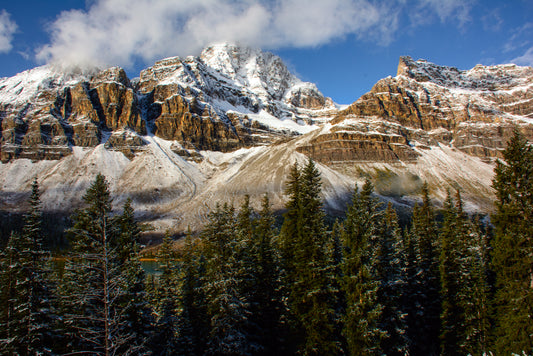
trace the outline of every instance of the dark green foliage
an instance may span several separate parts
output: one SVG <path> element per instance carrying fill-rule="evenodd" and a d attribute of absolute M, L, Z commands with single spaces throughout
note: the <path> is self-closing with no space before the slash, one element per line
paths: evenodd
<path fill-rule="evenodd" d="M 376 276 L 376 247 L 378 227 L 381 214 L 377 200 L 371 196 L 373 189 L 371 182 L 366 181 L 360 193 L 356 188 L 352 203 L 348 208 L 342 239 L 344 250 L 344 257 L 341 265 L 342 269 L 342 291 L 347 305 L 343 319 L 343 333 L 347 343 L 347 354 L 352 355 L 378 355 L 382 353 L 380 344 L 385 332 L 378 327 L 383 307 L 378 304 L 378 294 L 379 282 Z"/>
<path fill-rule="evenodd" d="M 413 294 L 408 298 L 411 302 L 409 307 L 408 336 L 413 341 L 411 345 L 411 355 L 435 355 L 439 353 L 440 313 L 440 284 L 438 240 L 438 231 L 432 205 L 430 201 L 427 183 L 423 187 L 423 200 L 421 206 L 415 205 L 409 239 L 415 254 L 415 260 L 409 262 L 414 264 L 415 274 L 410 282 L 410 287 Z M 413 340 L 424 340 L 418 342 Z"/>
<path fill-rule="evenodd" d="M 16 290 L 18 266 L 17 267 L 18 255 L 17 241 L 20 240 L 20 236 L 16 236 L 13 232 L 8 241 L 7 245 L 2 251 L 0 255 L 0 309 L 0 338 L 2 345 L 0 350 L 4 353 L 11 353 L 15 352 L 15 345 L 9 342 L 14 337 L 13 333 L 16 325 L 17 314 L 15 309 L 17 304 L 17 294 Z"/>
<path fill-rule="evenodd" d="M 308 355 L 337 354 L 340 350 L 340 339 L 336 332 L 336 322 L 337 318 L 335 309 L 338 292 L 335 288 L 335 273 L 331 253 L 331 243 L 325 229 L 324 216 L 320 194 L 321 188 L 320 175 L 313 161 L 311 159 L 301 172 L 296 165 L 292 168 L 286 191 L 289 196 L 289 200 L 286 206 L 287 211 L 280 235 L 283 264 L 285 271 L 285 282 L 289 312 L 288 316 L 296 342 L 295 346 L 300 353 Z"/>
<path fill-rule="evenodd" d="M 3 340 L 2 348 L 5 352 L 23 355 L 31 355 L 49 352 L 55 336 L 54 331 L 55 313 L 52 307 L 52 285 L 48 268 L 49 254 L 43 247 L 44 238 L 41 223 L 40 195 L 37 179 L 32 182 L 32 189 L 29 201 L 30 209 L 24 216 L 24 224 L 21 234 L 13 233 L 2 256 L 1 285 L 1 297 L 2 319 L 0 323 L 0 336 Z"/>
<path fill-rule="evenodd" d="M 442 231 L 440 237 L 440 260 L 441 296 L 442 305 L 441 318 L 441 327 L 440 342 L 442 355 L 449 355 L 464 354 L 461 349 L 462 334 L 464 330 L 465 323 L 463 306 L 462 302 L 464 298 L 462 286 L 465 282 L 465 276 L 463 275 L 462 266 L 466 252 L 465 245 L 466 241 L 469 237 L 466 224 L 466 220 L 463 212 L 460 197 L 457 201 L 457 207 L 453 202 L 449 191 L 444 207 L 444 219 Z"/>
<path fill-rule="evenodd" d="M 127 253 L 119 254 L 117 244 L 118 238 L 126 239 L 116 227 L 116 222 L 111 217 L 111 200 L 107 182 L 102 175 L 98 175 L 83 197 L 86 207 L 73 216 L 73 226 L 69 233 L 72 249 L 68 257 L 62 283 L 60 287 L 63 326 L 63 330 L 66 340 L 66 351 L 86 352 L 96 354 L 111 354 L 137 352 L 141 350 L 145 341 L 136 337 L 140 336 L 130 329 L 128 317 L 133 316 L 124 313 L 129 303 L 133 287 L 128 284 L 132 280 L 125 276 L 121 262 L 122 258 L 130 259 Z M 129 268 L 132 272 L 129 277 L 136 279 L 135 268 Z M 130 213 L 126 211 L 121 223 L 126 224 L 127 217 Z"/>
<path fill-rule="evenodd" d="M 490 234 L 485 226 L 477 218 L 470 223 L 471 229 L 469 238 L 466 242 L 465 247 L 466 258 L 463 262 L 462 270 L 466 277 L 465 283 L 462 286 L 463 293 L 462 308 L 464 312 L 464 323 L 462 334 L 462 341 L 461 346 L 465 353 L 474 355 L 487 353 L 489 350 L 489 338 L 491 329 L 490 306 L 490 301 L 492 297 L 493 286 L 490 267 Z"/>
<path fill-rule="evenodd" d="M 493 217 L 495 228 L 494 250 L 492 264 L 496 274 L 495 323 L 494 351 L 498 354 L 523 353 L 533 353 L 533 223 L 533 149 L 517 130 L 503 153 L 505 163 L 498 161 L 493 182 L 493 186 L 496 191 L 496 212 Z"/>
<path fill-rule="evenodd" d="M 178 353 L 181 355 L 199 355 L 203 354 L 208 339 L 209 327 L 209 321 L 207 311 L 206 299 L 204 291 L 205 273 L 205 263 L 200 246 L 192 241 L 190 230 L 186 237 L 185 246 L 183 250 L 183 258 L 179 275 L 179 279 L 181 288 L 180 297 L 180 312 L 178 315 Z"/>
<path fill-rule="evenodd" d="M 403 233 L 391 204 L 383 211 L 369 180 L 355 193 L 344 222 L 336 222 L 328 232 L 322 207 L 320 174 L 311 160 L 303 168 L 293 165 L 287 184 L 287 211 L 278 237 L 267 194 L 262 200 L 260 212 L 255 212 L 247 195 L 237 212 L 231 205 L 216 206 L 198 239 L 189 232 L 181 248 L 166 234 L 157 256 L 161 274 L 146 277 L 139 260 L 140 229 L 135 221 L 131 200 L 126 202 L 121 213 L 113 216 L 109 189 L 104 177 L 99 174 L 84 196 L 85 207 L 72 216 L 73 226 L 68 232 L 71 248 L 66 254 L 64 274 L 59 274 L 57 287 L 49 281 L 49 255 L 43 247 L 45 242 L 37 181 L 33 183 L 29 212 L 23 216 L 20 232 L 11 234 L 8 245 L 0 251 L 0 353 L 22 355 L 51 354 L 255 355 L 406 355 L 530 354 L 532 329 L 533 252 L 531 240 L 533 233 L 533 150 L 517 132 L 497 166 L 494 184 L 497 194 L 494 240 L 489 226 L 465 214 L 460 194 L 446 199 L 442 219 L 436 219 L 429 197 L 428 186 L 424 184 L 422 205 L 415 205 L 409 233 Z"/>
<path fill-rule="evenodd" d="M 178 349 L 178 300 L 177 296 L 179 288 L 177 279 L 176 258 L 171 237 L 167 231 L 158 252 L 158 260 L 161 273 L 158 278 L 155 290 L 154 309 L 156 315 L 155 332 L 151 347 L 156 355 L 173 355 L 177 353 Z"/>
<path fill-rule="evenodd" d="M 116 238 L 114 243 L 116 252 L 115 260 L 119 267 L 124 289 L 120 298 L 117 303 L 120 307 L 125 322 L 120 332 L 131 335 L 130 349 L 140 353 L 146 350 L 146 344 L 153 336 L 151 326 L 153 322 L 151 314 L 152 311 L 149 305 L 145 282 L 146 276 L 139 259 L 139 251 L 140 229 L 134 217 L 134 210 L 131 205 L 131 200 L 128 199 L 124 205 L 122 214 L 114 218 L 113 224 L 116 231 Z"/>
<path fill-rule="evenodd" d="M 396 213 L 390 202 L 385 211 L 382 220 L 379 225 L 379 238 L 377 246 L 376 277 L 380 283 L 378 291 L 377 303 L 383 307 L 379 320 L 379 329 L 386 333 L 381 342 L 381 349 L 387 352 L 388 355 L 405 355 L 409 349 L 409 341 L 406 334 L 407 329 L 406 312 L 402 303 L 407 284 L 406 279 L 406 250 L 399 225 Z"/>
<path fill-rule="evenodd" d="M 250 239 L 246 241 L 249 259 L 248 271 L 250 284 L 248 288 L 252 323 L 256 337 L 255 341 L 260 347 L 259 354 L 268 355 L 279 353 L 284 343 L 281 321 L 283 310 L 280 281 L 281 273 L 279 266 L 279 254 L 275 244 L 274 217 L 271 210 L 268 196 L 266 193 L 261 203 L 261 208 L 258 218 L 253 221 L 255 228 Z M 241 209 L 240 215 L 248 209 Z"/>
<path fill-rule="evenodd" d="M 294 269 L 295 257 L 294 255 L 299 238 L 298 223 L 300 205 L 300 191 L 301 187 L 300 176 L 300 170 L 296 162 L 292 167 L 286 184 L 285 193 L 288 197 L 288 200 L 285 205 L 286 211 L 280 233 L 279 244 L 280 251 L 285 274 L 284 284 L 289 285 L 295 280 Z"/>
<path fill-rule="evenodd" d="M 249 355 L 257 352 L 258 347 L 249 331 L 252 330 L 250 304 L 247 293 L 248 279 L 246 264 L 248 257 L 242 237 L 245 231 L 238 231 L 234 208 L 226 204 L 223 208 L 218 207 L 210 215 L 209 221 L 202 235 L 206 260 L 206 286 L 205 284 L 207 310 L 211 324 L 206 353 L 210 355 Z M 240 215 L 240 225 L 244 228 L 247 223 L 243 223 L 245 212 Z"/>

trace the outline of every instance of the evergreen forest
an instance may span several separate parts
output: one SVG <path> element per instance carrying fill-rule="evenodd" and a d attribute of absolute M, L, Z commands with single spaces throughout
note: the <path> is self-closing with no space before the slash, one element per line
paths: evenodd
<path fill-rule="evenodd" d="M 83 207 L 73 212 L 64 234 L 69 246 L 63 250 L 61 269 L 49 250 L 51 236 L 43 221 L 38 180 L 33 181 L 28 211 L 23 217 L 19 227 L 11 230 L 0 252 L 0 354 L 8 355 L 384 355 L 533 355 L 533 148 L 517 130 L 496 166 L 493 184 L 495 194 L 494 213 L 488 217 L 469 214 L 464 209 L 460 190 L 450 191 L 442 207 L 436 208 L 429 198 L 429 187 L 424 184 L 421 201 L 413 207 L 408 223 L 400 223 L 393 205 L 385 205 L 374 195 L 371 181 L 355 189 L 344 218 L 330 224 L 322 207 L 320 173 L 312 160 L 303 166 L 295 164 L 287 178 L 285 211 L 279 223 L 266 194 L 257 210 L 246 195 L 238 207 L 222 203 L 213 208 L 204 229 L 196 236 L 189 232 L 179 252 L 168 234 L 157 251 L 159 274 L 145 274 L 139 255 L 141 230 L 129 200 L 118 213 L 113 211 L 108 181 L 99 174 L 83 196 Z"/>

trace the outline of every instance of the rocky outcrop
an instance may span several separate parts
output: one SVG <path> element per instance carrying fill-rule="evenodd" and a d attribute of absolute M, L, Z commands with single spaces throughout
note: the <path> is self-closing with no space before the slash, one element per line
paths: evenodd
<path fill-rule="evenodd" d="M 58 159 L 69 154 L 71 146 L 93 147 L 101 143 L 104 133 L 115 130 L 130 129 L 140 134 L 146 134 L 145 121 L 141 118 L 137 97 L 124 71 L 119 68 L 113 68 L 87 76 L 77 76 L 55 73 L 52 68 L 40 67 L 11 78 L 4 81 L 9 87 L 9 81 L 18 80 L 21 84 L 24 79 L 30 82 L 40 80 L 33 93 L 28 93 L 27 98 L 4 103 L 0 107 L 0 114 L 2 125 L 1 157 L 3 162 L 16 158 L 29 158 L 33 160 L 50 159 Z"/>
<path fill-rule="evenodd" d="M 136 154 L 143 151 L 145 146 L 147 142 L 135 132 L 126 128 L 125 130 L 113 131 L 105 143 L 104 148 L 122 152 L 125 156 L 131 159 L 135 157 Z"/>
<path fill-rule="evenodd" d="M 310 146 L 323 145 L 324 140 L 330 142 L 322 154 L 318 148 L 313 149 L 313 156 L 325 162 L 336 157 L 332 152 L 343 152 L 340 156 L 346 155 L 360 161 L 375 160 L 384 162 L 414 160 L 417 155 L 413 153 L 413 147 L 427 147 L 442 144 L 488 160 L 499 157 L 514 129 L 519 128 L 528 138 L 533 139 L 533 123 L 529 120 L 533 114 L 533 68 L 505 65 L 488 67 L 477 66 L 466 72 L 455 68 L 436 65 L 422 60 L 414 61 L 409 57 L 401 57 L 398 67 L 398 75 L 380 80 L 371 90 L 339 114 L 331 123 L 334 127 L 329 131 L 349 130 L 353 136 L 348 140 L 332 140 L 330 131 L 310 142 Z M 400 135 L 405 141 L 396 143 L 395 148 L 404 154 L 394 155 L 380 146 L 376 151 L 388 153 L 376 154 L 371 150 L 362 149 L 369 142 L 375 142 L 374 132 L 381 132 L 383 142 L 395 141 L 391 135 Z M 346 152 L 359 152 L 353 156 Z"/>
<path fill-rule="evenodd" d="M 340 162 L 347 164 L 351 162 L 384 162 L 409 161 L 416 160 L 418 155 L 407 145 L 404 137 L 398 136 L 389 136 L 378 134 L 367 134 L 344 132 L 336 132 L 318 136 L 311 144 L 298 147 L 298 151 L 305 154 L 322 163 L 329 164 L 336 164 Z"/>
<path fill-rule="evenodd" d="M 143 136 L 150 131 L 157 136 L 199 150 L 230 151 L 244 147 L 267 144 L 299 134 L 298 127 L 313 123 L 315 117 L 324 117 L 325 110 L 331 114 L 335 107 L 331 99 L 325 98 L 311 83 L 303 83 L 290 73 L 279 57 L 256 50 L 224 44 L 208 47 L 199 57 L 171 58 L 156 62 L 154 66 L 142 71 L 139 78 L 131 81 L 122 68 L 113 68 L 89 73 L 63 72 L 49 66 L 39 67 L 10 78 L 0 79 L 0 158 L 5 162 L 15 158 L 46 159 L 57 159 L 69 154 L 72 146 L 93 147 L 106 142 L 106 147 L 123 152 L 130 158 L 142 149 L 143 143 L 138 139 L 126 138 L 121 134 L 127 131 Z M 292 121 L 292 125 L 283 124 L 284 120 Z"/>
<path fill-rule="evenodd" d="M 429 184 L 432 199 L 444 200 L 447 189 L 461 187 L 467 209 L 488 211 L 492 206 L 491 183 L 496 159 L 517 126 L 533 141 L 532 106 L 532 69 L 510 65 L 488 67 L 478 66 L 466 72 L 404 57 L 400 61 L 397 76 L 383 79 L 357 101 L 341 112 L 311 84 L 302 82 L 290 74 L 279 58 L 267 53 L 218 44 L 207 49 L 199 57 L 167 58 L 141 72 L 139 78 L 130 80 L 121 68 L 88 73 L 62 73 L 50 67 L 40 67 L 0 81 L 0 159 L 7 164 L 0 164 L 0 208 L 16 209 L 28 190 L 33 177 L 37 176 L 43 189 L 43 206 L 50 210 L 63 211 L 77 205 L 92 178 L 98 173 L 108 176 L 116 208 L 131 197 L 140 221 L 156 226 L 160 231 L 200 227 L 216 202 L 237 202 L 247 193 L 257 202 L 268 192 L 275 209 L 283 209 L 286 178 L 293 163 L 305 164 L 308 157 L 314 158 L 322 174 L 325 207 L 340 211 L 355 184 L 371 178 L 377 193 L 403 205 L 415 204 L 425 181 Z M 55 160 L 44 162 L 30 162 L 18 159 Z"/>
<path fill-rule="evenodd" d="M 161 104 L 157 103 L 153 106 L 157 106 L 160 113 L 154 121 L 154 133 L 159 137 L 169 140 L 176 141 L 182 144 L 189 145 L 201 150 L 230 151 L 239 148 L 243 146 L 243 141 L 233 129 L 233 125 L 229 125 L 221 120 L 215 112 L 210 107 L 206 105 L 202 107 L 196 100 L 189 101 L 180 95 L 175 95 L 165 99 Z"/>

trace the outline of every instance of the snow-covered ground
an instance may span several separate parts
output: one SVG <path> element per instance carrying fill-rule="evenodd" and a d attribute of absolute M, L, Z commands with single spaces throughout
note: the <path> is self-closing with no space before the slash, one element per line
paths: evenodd
<path fill-rule="evenodd" d="M 227 202 L 238 206 L 246 193 L 252 197 L 252 204 L 259 208 L 261 197 L 267 192 L 275 209 L 282 209 L 285 199 L 284 192 L 286 179 L 293 164 L 297 161 L 302 167 L 307 161 L 307 157 L 297 152 L 296 148 L 309 142 L 318 131 L 282 144 L 241 149 L 230 153 L 200 151 L 203 160 L 199 162 L 189 161 L 172 151 L 173 142 L 151 136 L 143 137 L 147 142 L 146 148 L 130 160 L 121 153 L 106 149 L 103 144 L 93 148 L 74 148 L 73 154 L 58 161 L 33 161 L 22 159 L 0 164 L 0 180 L 2 184 L 2 203 L 16 209 L 18 201 L 5 192 L 18 193 L 28 192 L 33 177 L 38 177 L 43 193 L 42 197 L 45 209 L 62 210 L 79 204 L 82 196 L 98 172 L 104 174 L 109 181 L 116 209 L 120 207 L 127 197 L 131 197 L 138 216 L 143 220 L 151 222 L 156 229 L 164 230 L 169 229 L 183 231 L 188 227 L 199 228 L 207 215 L 216 204 Z M 493 166 L 449 147 L 441 146 L 418 150 L 420 157 L 416 163 L 348 163 L 342 167 L 317 165 L 322 174 L 323 192 L 327 209 L 342 209 L 342 205 L 357 183 L 363 183 L 363 178 L 356 171 L 376 172 L 381 171 L 393 172 L 396 181 L 386 183 L 404 189 L 404 195 L 395 191 L 395 196 L 404 202 L 416 200 L 415 195 L 406 184 L 405 177 L 416 177 L 416 182 L 429 181 L 433 197 L 443 199 L 447 190 L 459 185 L 463 191 L 469 210 L 487 209 L 487 198 L 491 193 L 490 188 Z"/>

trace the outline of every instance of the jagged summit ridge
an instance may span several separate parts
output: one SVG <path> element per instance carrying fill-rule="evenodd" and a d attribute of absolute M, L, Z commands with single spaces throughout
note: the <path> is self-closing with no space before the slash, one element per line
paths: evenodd
<path fill-rule="evenodd" d="M 289 89 L 293 86 L 302 83 L 287 68 L 280 58 L 268 52 L 264 52 L 258 49 L 242 48 L 227 43 L 210 46 L 203 50 L 200 56 L 200 60 L 210 68 L 227 78 L 234 81 L 236 85 L 241 85 L 248 88 L 254 93 L 277 100 L 281 100 Z"/>
<path fill-rule="evenodd" d="M 444 66 L 438 65 L 421 59 L 414 61 L 410 56 L 401 56 L 399 62 L 397 76 L 403 76 L 413 79 L 418 82 L 430 82 L 444 87 L 492 91 L 514 89 L 524 87 L 531 87 L 533 84 L 533 68 L 518 66 L 514 64 L 507 64 L 490 66 L 478 65 L 469 70 L 460 70 L 454 67 Z"/>
<path fill-rule="evenodd" d="M 291 73 L 280 58 L 268 52 L 224 43 L 210 46 L 203 50 L 199 57 L 188 57 L 184 59 L 179 57 L 168 58 L 157 62 L 151 67 L 141 72 L 139 83 L 143 92 L 152 90 L 155 83 L 163 85 L 177 85 L 183 88 L 193 96 L 203 93 L 200 100 L 210 103 L 217 110 L 217 101 L 228 103 L 234 108 L 223 106 L 221 111 L 235 111 L 243 113 L 258 113 L 263 110 L 267 113 L 279 119 L 312 121 L 312 118 L 322 116 L 317 110 L 334 110 L 335 106 L 331 99 L 324 97 L 314 84 L 303 82 Z"/>
<path fill-rule="evenodd" d="M 2 117 L 2 135 L 0 141 L 0 157 L 4 161 L 20 157 L 36 159 L 56 159 L 70 153 L 72 146 L 92 147 L 102 143 L 131 155 L 143 145 L 144 140 L 131 134 L 144 135 L 148 132 L 165 139 L 177 141 L 176 149 L 211 150 L 231 151 L 243 147 L 267 144 L 285 137 L 304 133 L 316 128 L 315 122 L 321 122 L 332 117 L 336 108 L 333 102 L 323 96 L 313 84 L 302 82 L 290 73 L 279 57 L 259 50 L 224 44 L 207 47 L 200 56 L 183 58 L 175 57 L 162 60 L 141 72 L 139 78 L 130 81 L 123 69 L 115 67 L 100 71 L 81 72 L 72 68 L 65 70 L 50 66 L 43 66 L 19 74 L 11 78 L 0 79 L 0 110 Z M 123 135 L 121 130 L 128 130 L 130 134 Z"/>
<path fill-rule="evenodd" d="M 514 128 L 519 127 L 529 139 L 533 138 L 533 97 L 531 68 L 508 65 L 475 68 L 465 71 L 404 57 L 400 59 L 398 75 L 379 80 L 371 90 L 347 108 L 340 110 L 312 84 L 299 81 L 274 54 L 227 44 L 207 47 L 199 56 L 166 58 L 142 71 L 139 78 L 129 79 L 123 69 L 116 67 L 91 73 L 65 72 L 45 66 L 0 81 L 0 179 L 3 191 L 0 195 L 0 207 L 16 209 L 33 177 L 38 176 L 43 187 L 45 204 L 56 209 L 79 203 L 79 197 L 96 173 L 101 172 L 109 178 L 118 203 L 130 196 L 143 221 L 152 221 L 161 228 L 186 229 L 189 224 L 199 226 L 215 201 L 238 201 L 246 192 L 256 199 L 268 191 L 277 209 L 283 206 L 284 180 L 292 163 L 314 158 L 323 173 L 325 206 L 339 207 L 355 182 L 371 177 L 378 193 L 402 204 L 415 200 L 423 181 L 429 182 L 434 197 L 443 198 L 447 188 L 464 187 L 464 196 L 470 207 L 486 207 L 492 193 L 490 188 L 495 159 L 499 156 Z"/>
<path fill-rule="evenodd" d="M 513 65 L 477 66 L 470 70 L 462 71 L 456 68 L 437 65 L 423 60 L 414 61 L 409 57 L 400 57 L 397 76 L 379 80 L 370 91 L 337 115 L 317 136 L 299 150 L 326 164 L 345 166 L 345 162 L 362 162 L 417 163 L 428 151 L 438 147 L 449 147 L 490 163 L 500 156 L 515 128 L 519 128 L 528 137 L 533 137 L 533 68 Z"/>

